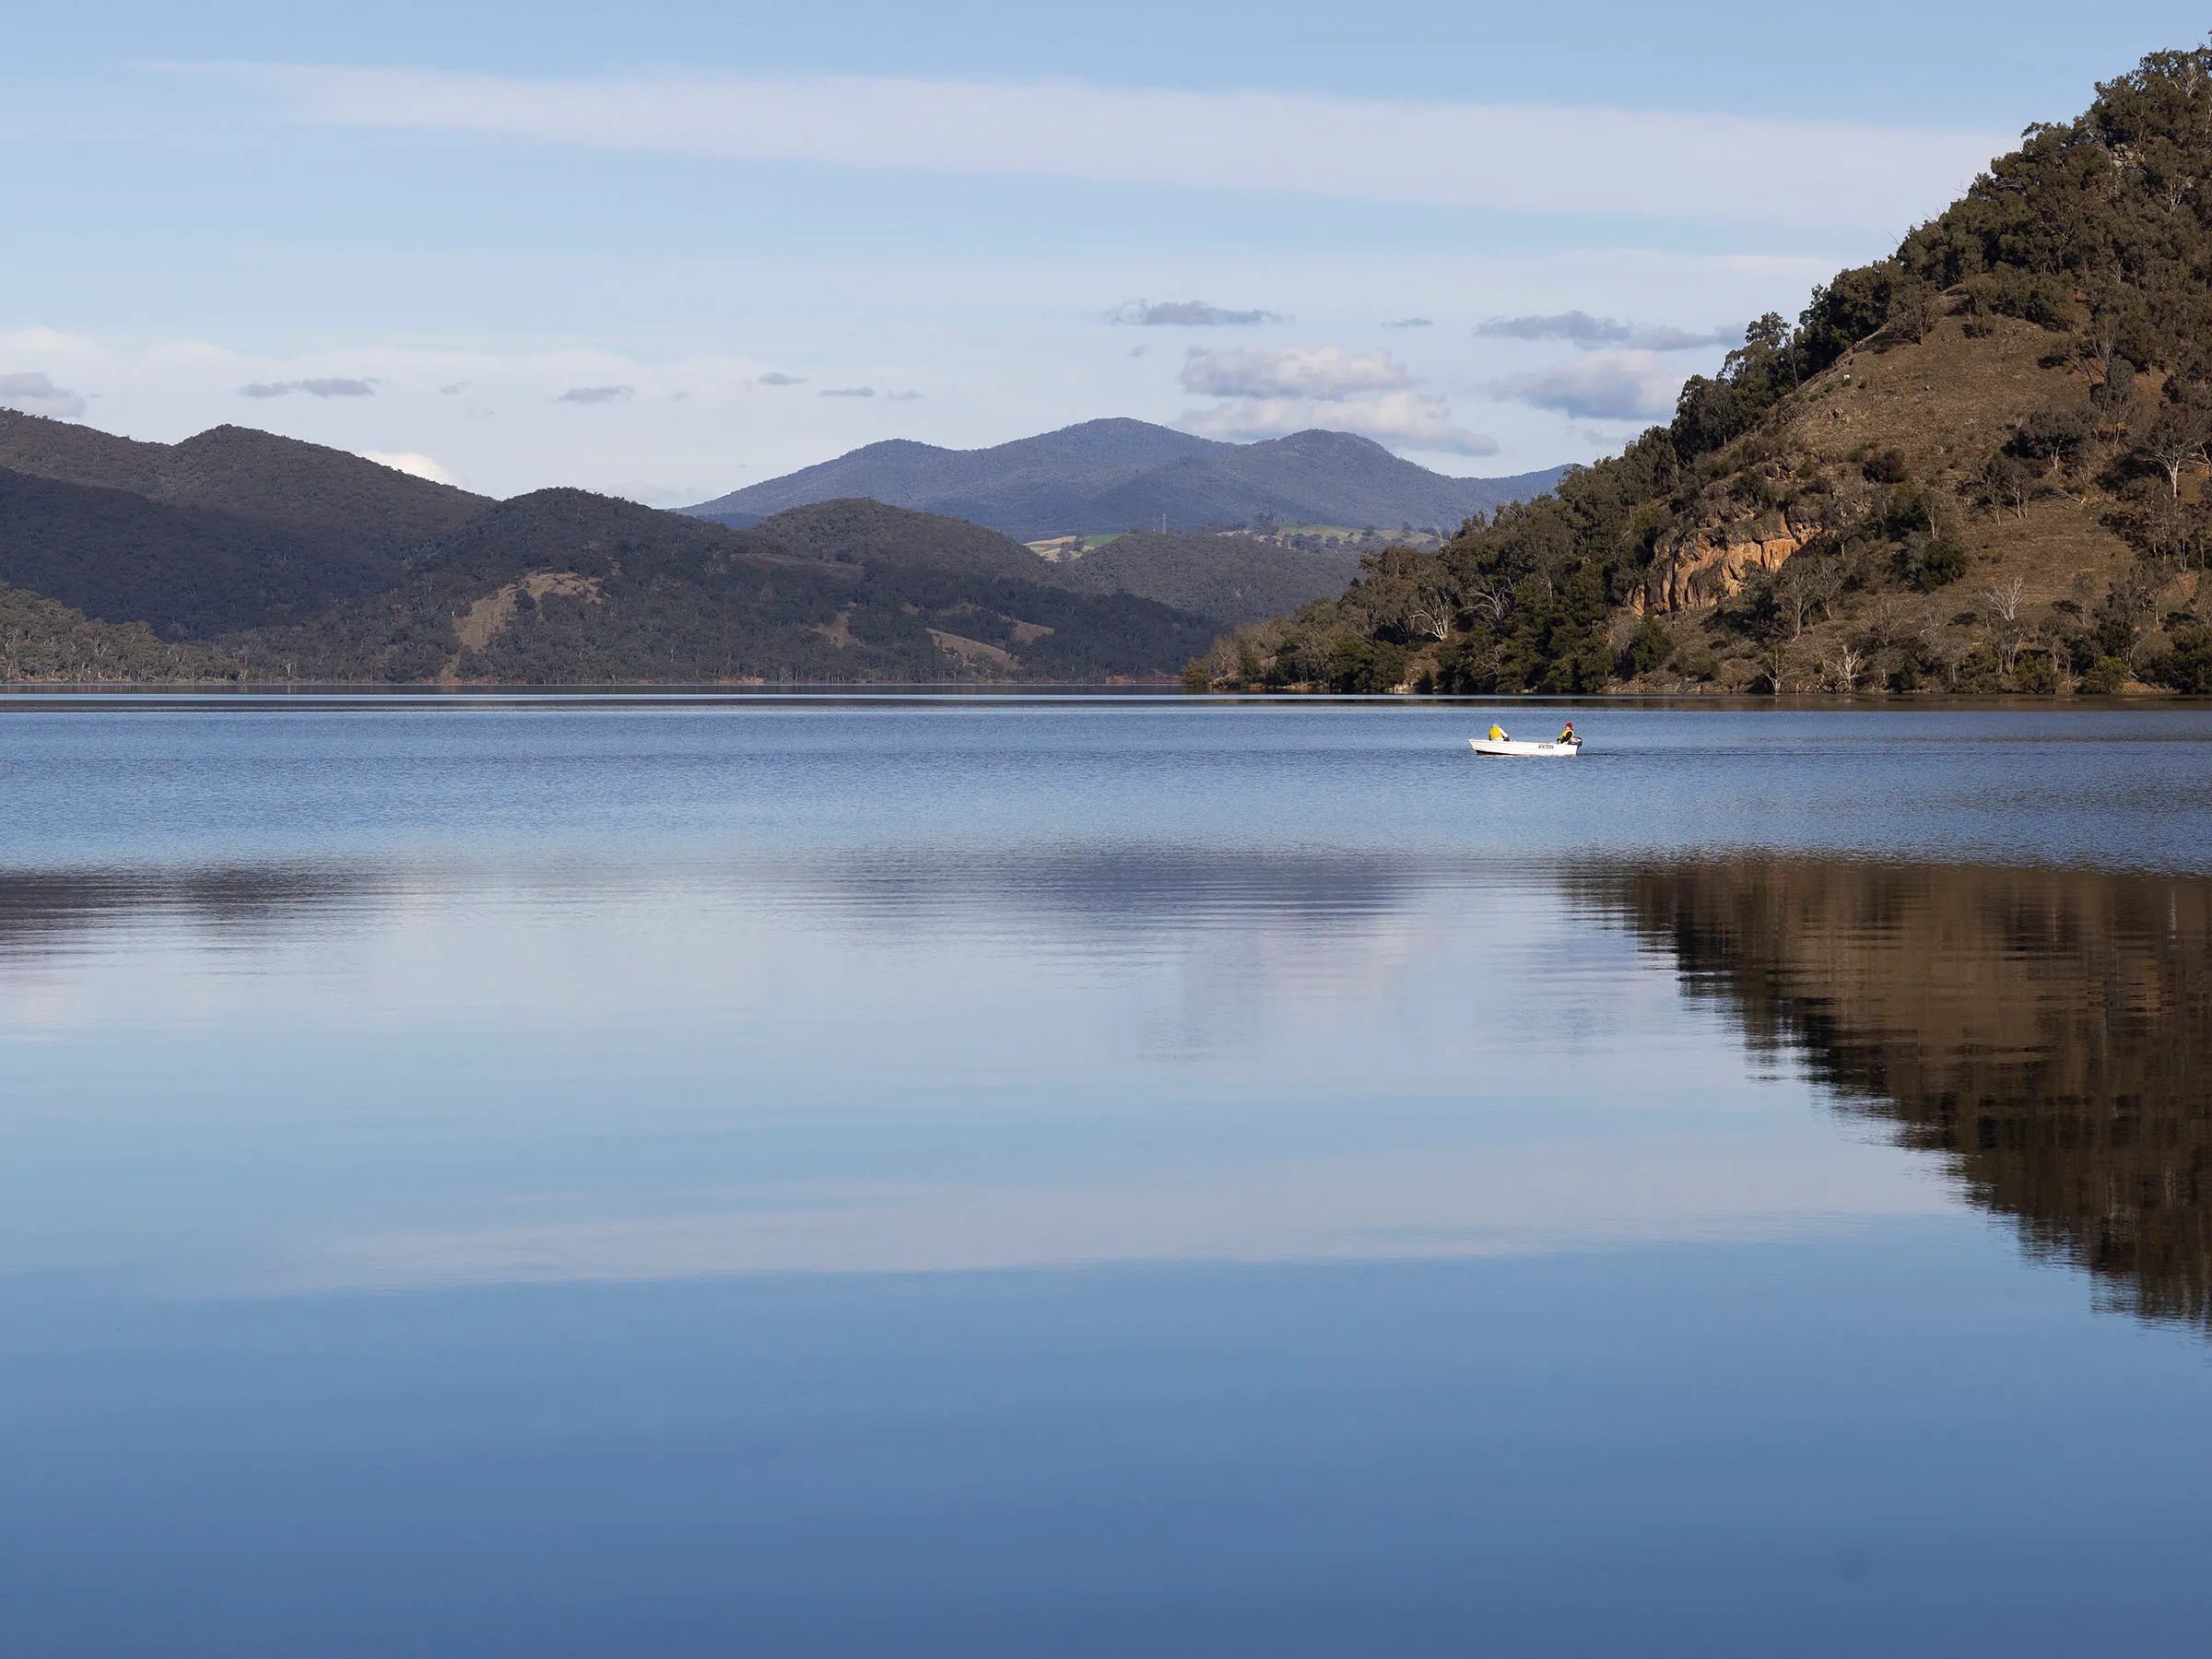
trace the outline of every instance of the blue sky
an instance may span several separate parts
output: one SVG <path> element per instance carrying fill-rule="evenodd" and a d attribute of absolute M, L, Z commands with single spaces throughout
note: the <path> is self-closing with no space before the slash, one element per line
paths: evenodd
<path fill-rule="evenodd" d="M 2179 6 L 1866 5 L 1847 12 L 1751 6 L 1124 4 L 1110 7 L 387 4 L 373 9 L 93 4 L 11 15 L 0 73 L 0 206 L 11 233 L 0 274 L 0 401 L 150 439 L 238 420 L 440 471 L 495 494 L 569 482 L 667 504 L 718 493 L 887 436 L 971 446 L 1112 413 L 1241 439 L 1319 425 L 1366 431 L 1427 465 L 1459 473 L 1512 473 L 1609 451 L 1666 404 L 1681 376 L 1718 362 L 1722 325 L 1801 304 L 1812 281 L 1885 251 L 2030 120 L 2065 118 L 2146 51 L 2199 41 L 2203 20 Z"/>

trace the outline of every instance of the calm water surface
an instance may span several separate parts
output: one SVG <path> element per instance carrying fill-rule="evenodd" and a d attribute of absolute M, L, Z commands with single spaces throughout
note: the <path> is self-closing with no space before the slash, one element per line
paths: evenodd
<path fill-rule="evenodd" d="M 11 1655 L 2065 1654 L 2196 1650 L 2212 1594 L 2212 713 L 1583 711 L 1591 751 L 1571 767 L 1475 760 L 1483 709 L 1150 703 L 66 704 L 0 704 L 0 1651 Z"/>

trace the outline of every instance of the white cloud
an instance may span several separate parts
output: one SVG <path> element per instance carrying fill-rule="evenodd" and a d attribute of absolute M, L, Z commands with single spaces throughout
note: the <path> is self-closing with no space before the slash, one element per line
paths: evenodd
<path fill-rule="evenodd" d="M 571 387 L 556 396 L 552 401 L 587 406 L 629 399 L 633 394 L 633 388 L 627 384 Z"/>
<path fill-rule="evenodd" d="M 827 398 L 848 398 L 871 399 L 877 394 L 872 386 L 860 386 L 825 389 L 818 393 L 818 396 Z"/>
<path fill-rule="evenodd" d="M 267 65 L 235 69 L 294 101 L 304 117 L 331 124 L 489 133 L 608 148 L 985 175 L 1017 175 L 1276 193 L 1460 208 L 1893 229 L 1941 208 L 2014 139 L 2009 134 L 1791 122 L 1723 114 L 1396 101 L 1255 92 L 1215 93 L 1042 84 L 992 84 L 830 77 L 775 79 L 697 76 L 534 81 L 428 70 Z"/>
<path fill-rule="evenodd" d="M 1687 377 L 1680 370 L 1662 362 L 1658 354 L 1650 350 L 1594 351 L 1573 361 L 1504 377 L 1493 386 L 1498 395 L 1537 407 L 1557 410 L 1575 418 L 1610 419 L 1663 418 L 1673 415 L 1677 394 Z"/>
<path fill-rule="evenodd" d="M 1358 355 L 1340 346 L 1210 351 L 1194 349 L 1186 359 L 1180 380 L 1184 390 L 1204 395 L 1243 398 L 1304 398 L 1336 401 L 1355 394 L 1404 389 L 1415 383 L 1409 371 L 1382 350 Z"/>
<path fill-rule="evenodd" d="M 88 406 L 86 399 L 79 394 L 55 384 L 46 373 L 39 372 L 0 373 L 0 407 L 67 420 L 83 415 Z"/>
<path fill-rule="evenodd" d="M 1500 447 L 1493 438 L 1455 425 L 1443 398 L 1408 392 L 1394 392 L 1377 396 L 1319 403 L 1300 398 L 1242 398 L 1203 410 L 1185 411 L 1176 425 L 1199 435 L 1233 441 L 1282 436 L 1314 429 L 1358 433 L 1391 447 L 1474 456 L 1497 454 Z"/>
<path fill-rule="evenodd" d="M 780 371 L 771 371 L 757 376 L 759 383 L 773 387 L 782 387 L 804 383 L 805 378 Z"/>
<path fill-rule="evenodd" d="M 465 488 L 465 480 L 427 454 L 410 452 L 362 451 L 364 458 L 405 474 L 437 483 Z"/>

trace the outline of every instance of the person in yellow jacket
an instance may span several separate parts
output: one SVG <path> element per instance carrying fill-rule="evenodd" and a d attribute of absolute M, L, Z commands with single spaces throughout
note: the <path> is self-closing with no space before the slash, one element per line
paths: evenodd
<path fill-rule="evenodd" d="M 1559 744 L 1570 745 L 1575 744 L 1578 740 L 1572 724 L 1570 720 L 1566 724 L 1564 729 L 1557 740 Z"/>
<path fill-rule="evenodd" d="M 1500 724 L 1493 723 L 1487 735 L 1488 741 L 1500 742 L 1508 740 L 1507 735 Z"/>

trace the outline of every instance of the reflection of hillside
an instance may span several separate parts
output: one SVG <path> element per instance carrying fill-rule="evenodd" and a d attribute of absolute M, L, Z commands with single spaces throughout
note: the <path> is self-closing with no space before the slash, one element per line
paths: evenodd
<path fill-rule="evenodd" d="M 1577 888 L 1675 956 L 1691 994 L 1724 1000 L 1756 1049 L 1796 1051 L 1847 1103 L 1897 1124 L 1902 1144 L 1942 1154 L 1981 1205 L 2018 1218 L 2029 1246 L 2094 1272 L 2122 1307 L 2145 1316 L 2212 1323 L 2212 881 L 2087 874 L 1739 860 L 1594 873 Z"/>
<path fill-rule="evenodd" d="M 226 929 L 267 924 L 303 908 L 324 905 L 359 891 L 367 885 L 360 877 L 321 869 L 280 866 L 241 866 L 182 870 L 60 870 L 0 873 L 0 959 L 34 955 L 63 947 L 90 929 L 164 912 L 205 927 Z"/>

